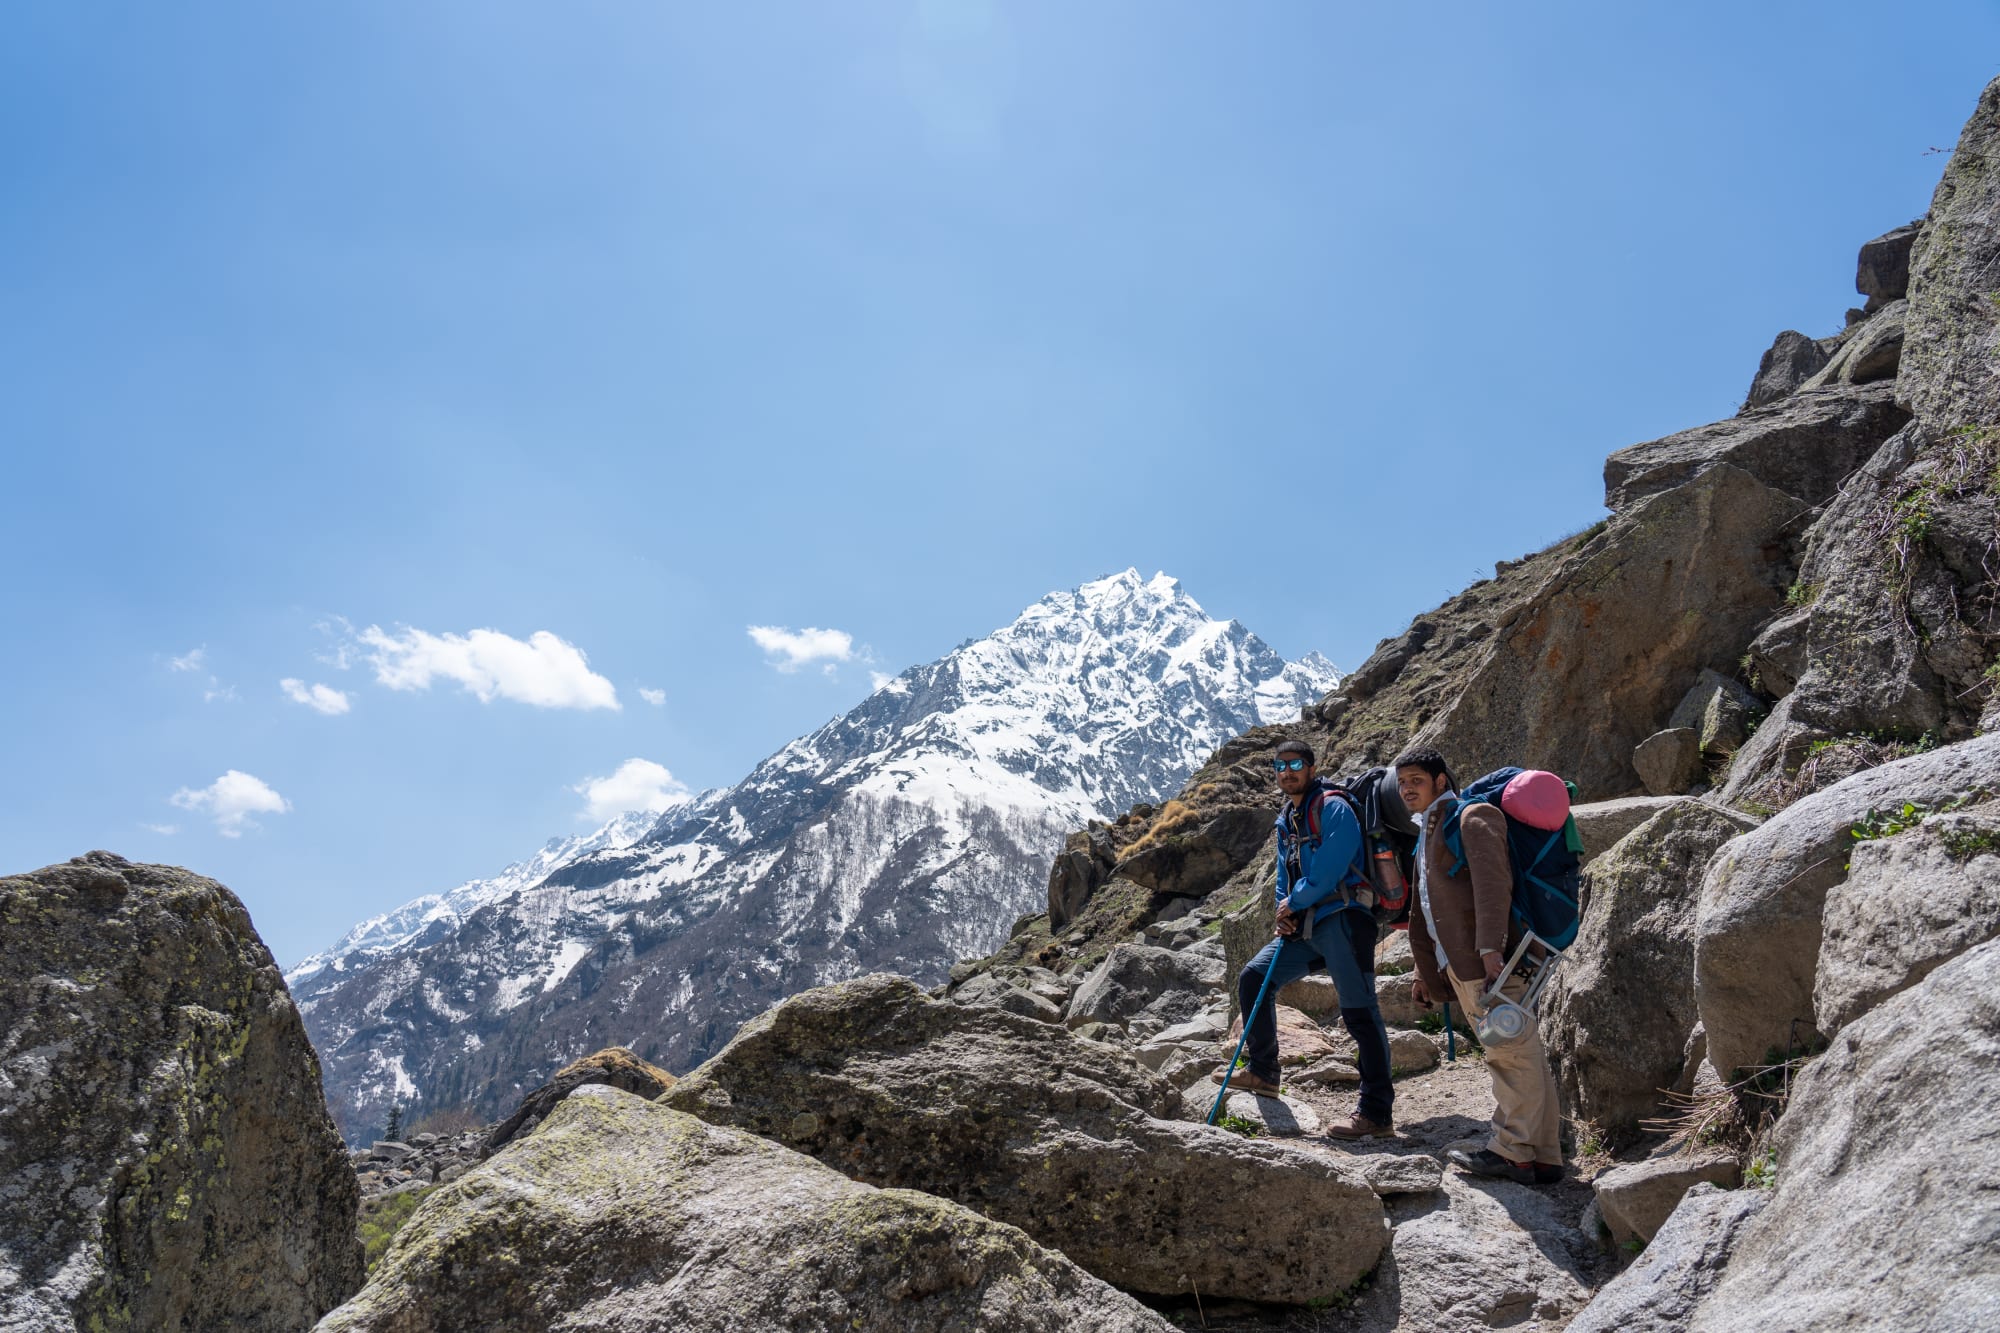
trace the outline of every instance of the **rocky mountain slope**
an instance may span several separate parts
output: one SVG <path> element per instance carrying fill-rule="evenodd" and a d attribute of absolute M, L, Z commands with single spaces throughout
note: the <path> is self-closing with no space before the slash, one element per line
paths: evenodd
<path fill-rule="evenodd" d="M 1443 1063 L 1407 985 L 1408 939 L 1391 935 L 1376 956 L 1398 1080 L 1399 1139 L 1345 1146 L 1314 1135 L 1358 1078 L 1327 979 L 1307 976 L 1276 997 L 1287 1097 L 1231 1097 L 1232 1127 L 1208 1127 L 1209 1070 L 1228 1050 L 1234 969 L 1271 931 L 1267 834 L 1275 727 L 1250 727 L 1218 747 L 1169 802 L 1086 824 L 1064 841 L 1040 912 L 928 994 L 907 979 L 872 975 L 790 995 L 652 1101 L 576 1072 L 531 1102 L 540 1118 L 484 1162 L 441 1164 L 363 1288 L 318 1325 L 341 1333 L 547 1329 L 1288 1329 L 1304 1333 L 1470 1333 L 1490 1329 L 1640 1333 L 1886 1328 L 1966 1333 L 2000 1327 L 2000 1145 L 2000 709 L 1992 702 L 1995 575 L 1961 543 L 1999 542 L 2000 80 L 1983 93 L 1925 220 L 1864 246 L 1857 285 L 1870 300 L 1843 337 L 1778 339 L 1740 418 L 1615 456 L 1613 518 L 1427 613 L 1300 723 L 1340 768 L 1418 735 L 1440 740 L 1467 774 L 1504 757 L 1578 772 L 1587 786 L 1585 920 L 1541 1015 L 1571 1121 L 1569 1178 L 1542 1188 L 1448 1172 L 1440 1153 L 1486 1133 L 1484 1077 L 1474 1047 Z M 302 1327 L 352 1283 L 351 1190 L 320 1106 L 296 1106 L 310 1061 L 276 975 L 233 898 L 207 880 L 101 855 L 0 883 L 0 991 L 1 1312 L 24 1327 Z M 676 841 L 739 807 L 708 802 L 604 863 L 660 869 Z M 1772 446 L 1768 432 L 1838 401 L 1818 445 Z M 1874 419 L 1881 380 L 1906 420 Z M 1616 687 L 1623 718 L 1587 691 Z"/>
<path fill-rule="evenodd" d="M 329 1101 L 353 1139 L 376 1134 L 393 1101 L 421 1110 L 467 1103 L 490 1119 L 568 1060 L 607 1045 L 627 1045 L 666 1067 L 688 1069 L 719 1047 L 741 1022 L 793 991 L 877 969 L 937 982 L 954 959 L 990 952 L 1018 916 L 1042 905 L 1050 854 L 1070 827 L 1173 791 L 1221 741 L 1249 726 L 1294 716 L 1339 678 L 1322 658 L 1288 663 L 1238 623 L 1211 620 L 1173 579 L 1127 572 L 1044 598 L 1003 629 L 890 680 L 853 711 L 783 748 L 733 787 L 706 793 L 631 839 L 629 822 L 597 831 L 594 850 L 551 844 L 539 861 L 360 925 L 336 951 L 294 971 L 292 983 L 326 1067 Z"/>

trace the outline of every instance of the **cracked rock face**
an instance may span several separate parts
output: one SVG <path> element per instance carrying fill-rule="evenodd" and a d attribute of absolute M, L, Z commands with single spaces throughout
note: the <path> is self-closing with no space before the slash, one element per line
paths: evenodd
<path fill-rule="evenodd" d="M 139 865 L 100 852 L 0 882 L 0 1207 L 0 1327 L 44 1329 L 234 1329 L 291 1333 L 308 1326 L 361 1285 L 363 1256 L 355 1233 L 358 1186 L 320 1092 L 320 1069 L 274 962 L 235 896 L 214 881 L 172 867 Z"/>
<path fill-rule="evenodd" d="M 599 1084 L 580 1087 L 554 1108 L 543 1124 L 478 1169 L 429 1196 L 399 1233 L 367 1288 L 319 1325 L 320 1333 L 526 1333 L 549 1329 L 617 1329 L 632 1333 L 775 1330 L 821 1333 L 859 1328 L 1027 1330 L 1031 1333 L 1165 1333 L 1172 1325 L 1019 1231 L 932 1196 L 865 1185 L 777 1145 Z"/>

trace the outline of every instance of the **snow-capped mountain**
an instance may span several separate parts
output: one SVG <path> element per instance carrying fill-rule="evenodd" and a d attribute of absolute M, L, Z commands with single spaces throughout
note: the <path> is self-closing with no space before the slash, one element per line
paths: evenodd
<path fill-rule="evenodd" d="M 740 1023 L 789 993 L 869 971 L 898 971 L 934 983 L 956 958 L 990 953 L 1020 914 L 1042 908 L 1049 862 L 1070 829 L 1175 791 L 1221 742 L 1252 726 L 1284 721 L 1338 683 L 1338 673 L 1317 653 L 1290 664 L 1238 623 L 1211 620 L 1172 578 L 1127 572 L 1045 597 L 1005 628 L 890 680 L 849 713 L 782 748 L 740 782 L 663 813 L 641 837 L 606 836 L 597 848 L 566 855 L 551 843 L 547 870 L 505 875 L 407 906 L 352 931 L 333 960 L 294 970 L 294 990 L 322 1059 L 331 1105 L 352 1138 L 382 1125 L 392 1100 L 419 1111 L 464 1103 L 491 1117 L 571 1058 L 616 1043 L 684 1071 L 721 1046 Z"/>
<path fill-rule="evenodd" d="M 692 804 L 693 797 L 680 797 L 662 811 L 635 811 L 622 813 L 586 835 L 549 840 L 534 856 L 511 865 L 492 878 L 470 880 L 443 894 L 424 895 L 390 911 L 357 924 L 329 949 L 306 958 L 284 973 L 287 984 L 295 990 L 327 967 L 340 973 L 350 965 L 391 951 L 427 945 L 458 928 L 473 911 L 516 891 L 534 886 L 556 869 L 592 852 L 626 847 L 642 838 L 664 815 Z"/>

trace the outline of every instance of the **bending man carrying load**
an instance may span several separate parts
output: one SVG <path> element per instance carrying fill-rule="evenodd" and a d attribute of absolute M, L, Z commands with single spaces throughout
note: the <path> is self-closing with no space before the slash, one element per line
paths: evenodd
<path fill-rule="evenodd" d="M 1346 1139 L 1393 1135 L 1393 1091 L 1387 1035 L 1375 991 L 1374 958 L 1378 930 L 1364 857 L 1361 825 L 1346 799 L 1318 779 L 1310 745 L 1289 739 L 1276 748 L 1277 783 L 1286 799 L 1277 817 L 1276 937 L 1244 966 L 1238 978 L 1239 1011 L 1250 1015 L 1244 1046 L 1248 1068 L 1229 1077 L 1229 1087 L 1274 1096 L 1281 1090 L 1274 1001 L 1256 1003 L 1268 980 L 1271 993 L 1323 965 L 1336 985 L 1344 1024 L 1356 1042 L 1360 1084 L 1360 1109 L 1348 1122 L 1327 1128 L 1329 1136 Z M 1218 1068 L 1213 1080 L 1221 1084 L 1231 1071 Z"/>
<path fill-rule="evenodd" d="M 1514 871 L 1506 816 L 1499 804 L 1461 800 L 1442 755 L 1434 748 L 1418 746 L 1393 760 L 1397 784 L 1405 806 L 1422 819 L 1418 858 L 1418 906 L 1410 912 L 1410 943 L 1417 974 L 1412 996 L 1421 1004 L 1456 1001 L 1470 1016 L 1486 1013 L 1482 992 L 1501 978 L 1523 934 L 1513 910 Z M 1520 1040 L 1488 1047 L 1485 1054 L 1496 1104 L 1493 1131 L 1486 1147 L 1471 1153 L 1455 1148 L 1447 1156 L 1465 1171 L 1530 1184 L 1550 1184 L 1562 1178 L 1558 1092 L 1539 1033 L 1531 1023 Z M 1445 835 L 1449 815 L 1457 808 L 1462 859 L 1453 856 Z M 1499 993 L 1509 1001 L 1521 1002 L 1526 983 L 1510 976 Z"/>

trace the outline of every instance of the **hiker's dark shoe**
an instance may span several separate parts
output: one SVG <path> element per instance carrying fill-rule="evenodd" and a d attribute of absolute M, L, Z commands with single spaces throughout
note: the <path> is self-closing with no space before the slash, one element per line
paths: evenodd
<path fill-rule="evenodd" d="M 1533 1164 L 1534 1183 L 1538 1185 L 1549 1185 L 1561 1182 L 1564 1177 L 1564 1167 L 1560 1164 L 1552 1164 L 1537 1162 Z"/>
<path fill-rule="evenodd" d="M 1393 1138 L 1397 1136 L 1391 1122 L 1376 1122 L 1357 1113 L 1344 1122 L 1327 1126 L 1324 1130 L 1325 1136 L 1350 1141 L 1371 1138 Z"/>
<path fill-rule="evenodd" d="M 1475 1175 L 1530 1184 L 1537 1183 L 1537 1175 L 1532 1163 L 1519 1163 L 1484 1148 L 1472 1153 L 1459 1148 L 1447 1152 L 1448 1159 L 1462 1170 Z"/>
<path fill-rule="evenodd" d="M 1250 1092 L 1258 1095 L 1281 1096 L 1281 1087 L 1279 1083 L 1263 1079 L 1247 1069 L 1238 1069 L 1231 1077 L 1227 1066 L 1215 1070 L 1211 1075 L 1211 1081 L 1220 1086 L 1226 1081 L 1230 1089 Z"/>

